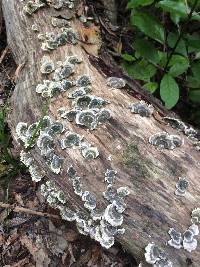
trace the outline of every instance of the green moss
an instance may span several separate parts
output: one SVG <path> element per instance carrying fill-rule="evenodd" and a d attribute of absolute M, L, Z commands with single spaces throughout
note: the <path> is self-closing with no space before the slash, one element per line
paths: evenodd
<path fill-rule="evenodd" d="M 135 173 L 135 174 L 138 178 L 143 177 L 143 178 L 149 175 L 148 167 L 150 164 L 150 162 L 148 160 L 144 159 L 144 156 L 141 156 L 140 152 L 136 144 L 134 143 L 132 143 L 128 145 L 126 150 L 124 150 L 122 155 L 123 161 L 124 164 L 129 168 L 130 168 L 134 169 Z"/>

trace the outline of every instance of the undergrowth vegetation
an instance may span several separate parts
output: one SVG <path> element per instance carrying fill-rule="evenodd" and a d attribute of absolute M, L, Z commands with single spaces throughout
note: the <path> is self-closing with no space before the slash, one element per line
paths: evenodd
<path fill-rule="evenodd" d="M 130 76 L 137 80 L 139 80 L 144 88 L 159 97 L 164 103 L 167 109 L 172 109 L 183 98 L 189 103 L 193 109 L 193 117 L 195 122 L 200 125 L 200 109 L 198 110 L 200 103 L 200 11 L 200 0 L 164 0 L 160 1 L 148 0 L 129 0 L 127 7 L 130 12 L 130 24 L 133 34 L 132 51 L 126 51 L 122 53 L 123 65 L 124 68 Z"/>

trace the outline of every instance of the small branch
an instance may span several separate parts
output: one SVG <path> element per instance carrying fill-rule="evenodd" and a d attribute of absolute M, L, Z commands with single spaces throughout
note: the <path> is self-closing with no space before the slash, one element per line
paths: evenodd
<path fill-rule="evenodd" d="M 20 212 L 29 214 L 43 217 L 58 219 L 60 220 L 61 219 L 60 216 L 52 214 L 46 213 L 41 212 L 32 210 L 30 209 L 17 206 L 1 202 L 0 203 L 0 208 L 3 208 L 10 209 L 15 212 Z"/>

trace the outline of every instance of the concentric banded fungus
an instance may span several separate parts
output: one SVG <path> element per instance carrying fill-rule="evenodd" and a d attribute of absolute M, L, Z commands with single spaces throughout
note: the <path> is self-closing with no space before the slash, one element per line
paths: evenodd
<path fill-rule="evenodd" d="M 75 122 L 76 120 L 76 124 L 80 125 L 85 126 L 90 129 L 95 129 L 97 125 L 96 120 L 96 115 L 94 111 L 92 110 L 83 110 L 85 111 L 81 111 L 77 112 Z"/>
<path fill-rule="evenodd" d="M 113 204 L 109 204 L 106 209 L 104 215 L 105 220 L 113 226 L 120 226 L 123 222 L 123 218 L 122 213 L 121 215 L 118 211 L 117 213 L 116 206 Z"/>
<path fill-rule="evenodd" d="M 80 64 L 82 62 L 82 58 L 81 60 L 78 56 L 70 56 L 66 58 L 67 62 L 69 62 L 71 64 L 75 65 L 76 64 Z"/>
<path fill-rule="evenodd" d="M 182 132 L 187 136 L 190 138 L 197 138 L 198 132 L 193 128 L 189 126 L 188 126 L 183 122 L 178 119 L 169 117 L 164 117 L 164 119 L 169 125 L 175 129 L 176 129 Z"/>
<path fill-rule="evenodd" d="M 40 134 L 39 138 L 37 140 L 37 145 L 40 150 L 41 150 L 41 154 L 42 156 L 46 156 L 53 151 L 53 140 L 52 136 L 51 136 L 47 133 L 42 131 Z"/>
<path fill-rule="evenodd" d="M 113 170 L 107 169 L 105 173 L 105 181 L 109 184 L 113 184 L 113 183 L 116 178 L 117 171 Z"/>
<path fill-rule="evenodd" d="M 43 7 L 47 4 L 43 3 L 45 2 L 41 0 L 38 0 L 34 1 L 28 1 L 26 5 L 25 5 L 23 9 L 26 14 L 31 15 L 35 12 L 42 7 Z"/>
<path fill-rule="evenodd" d="M 96 159 L 99 155 L 99 151 L 98 151 L 97 147 L 88 146 L 86 147 L 85 147 L 81 149 L 81 153 L 84 158 L 88 160 Z"/>
<path fill-rule="evenodd" d="M 70 21 L 69 23 L 66 19 L 56 18 L 58 17 L 53 17 L 52 16 L 51 21 L 52 26 L 61 28 L 64 27 L 69 27 L 70 25 Z"/>
<path fill-rule="evenodd" d="M 51 97 L 52 97 L 58 93 L 64 91 L 62 83 L 53 81 L 45 80 L 43 80 L 43 84 L 38 84 L 36 87 L 36 92 L 42 95 L 42 97 L 46 98 Z"/>
<path fill-rule="evenodd" d="M 61 144 L 61 148 L 64 149 L 68 148 L 72 148 L 76 146 L 79 146 L 83 138 L 84 137 L 82 137 L 79 135 L 73 132 L 67 132 L 65 136 L 65 139 L 62 139 L 60 143 Z"/>
<path fill-rule="evenodd" d="M 200 224 L 200 208 L 195 208 L 194 210 L 193 208 L 191 215 L 191 219 L 192 223 L 196 224 Z"/>
<path fill-rule="evenodd" d="M 82 189 L 82 185 L 80 181 L 80 177 L 77 177 L 77 176 L 73 178 L 72 181 L 73 186 L 74 190 L 74 193 L 77 195 L 82 196 L 83 192 Z"/>
<path fill-rule="evenodd" d="M 184 196 L 189 185 L 189 182 L 184 178 L 179 177 L 179 180 L 177 184 L 176 183 L 176 188 L 175 195 L 182 196 Z"/>
<path fill-rule="evenodd" d="M 41 73 L 46 74 L 48 74 L 54 71 L 55 67 L 53 62 L 49 57 L 45 56 L 44 55 L 41 61 L 41 65 L 40 69 Z"/>
<path fill-rule="evenodd" d="M 156 146 L 161 149 L 167 149 L 172 150 L 176 148 L 176 147 L 180 147 L 183 143 L 183 141 L 180 137 L 175 135 L 171 135 L 165 132 L 160 132 L 155 134 L 149 138 L 149 143 L 155 146 Z"/>
<path fill-rule="evenodd" d="M 29 171 L 32 179 L 32 181 L 37 182 L 41 181 L 44 176 L 44 172 L 41 171 L 37 165 L 35 165 L 35 161 L 32 166 L 32 163 L 29 167 Z"/>
<path fill-rule="evenodd" d="M 123 198 L 129 195 L 130 193 L 130 192 L 127 187 L 121 187 L 117 189 L 117 193 L 119 197 Z"/>
<path fill-rule="evenodd" d="M 58 115 L 59 114 L 61 118 L 66 119 L 71 122 L 75 120 L 77 112 L 77 110 L 72 110 L 68 111 L 64 108 L 60 108 L 58 111 Z"/>
<path fill-rule="evenodd" d="M 60 81 L 66 78 L 67 78 L 74 73 L 74 65 L 71 64 L 67 64 L 55 70 L 55 72 L 53 78 L 56 81 Z"/>
<path fill-rule="evenodd" d="M 171 261 L 168 260 L 166 255 L 158 246 L 153 243 L 150 243 L 146 246 L 145 251 L 146 251 L 145 256 L 146 262 L 152 264 L 153 266 L 160 267 L 171 267 L 173 266 L 171 262 Z"/>
<path fill-rule="evenodd" d="M 82 87 L 79 89 L 77 89 L 72 92 L 69 93 L 68 96 L 69 99 L 74 99 L 78 97 L 83 96 L 90 92 L 91 92 L 91 88 L 89 87 Z"/>
<path fill-rule="evenodd" d="M 84 202 L 84 207 L 90 210 L 92 210 L 96 208 L 96 196 L 90 192 L 89 191 L 85 191 L 82 195 L 82 199 L 85 203 Z"/>
<path fill-rule="evenodd" d="M 24 144 L 24 146 L 25 148 L 32 147 L 35 145 L 35 142 L 31 142 L 33 136 L 33 134 L 35 138 L 40 134 L 36 132 L 36 129 L 38 124 L 36 123 L 34 123 L 29 126 L 25 123 L 21 122 L 19 122 L 16 127 L 16 132 L 18 139 L 22 141 Z"/>
<path fill-rule="evenodd" d="M 182 242 L 183 240 L 180 232 L 177 232 L 174 228 L 170 228 L 169 232 L 168 232 L 171 238 L 168 242 L 169 245 L 177 249 L 180 249 L 182 246 Z"/>
<path fill-rule="evenodd" d="M 31 155 L 30 152 L 25 152 L 22 150 L 21 149 L 20 156 L 20 160 L 26 167 L 30 167 L 30 166 L 34 161 L 34 160 Z"/>
<path fill-rule="evenodd" d="M 70 89 L 70 88 L 74 86 L 74 83 L 71 81 L 65 79 L 61 81 L 62 91 L 66 91 Z"/>
<path fill-rule="evenodd" d="M 192 225 L 188 228 L 189 229 L 185 231 L 183 235 L 183 245 L 184 249 L 190 252 L 196 249 L 197 247 L 197 240 L 193 237 L 199 234 L 199 231 L 198 226 L 193 224 L 194 225 Z"/>
<path fill-rule="evenodd" d="M 54 172 L 55 174 L 59 174 L 61 170 L 64 159 L 56 155 L 53 155 L 51 162 L 50 167 L 53 173 Z"/>
<path fill-rule="evenodd" d="M 148 105 L 148 104 L 141 100 L 140 102 L 132 103 L 129 107 L 132 113 L 138 114 L 143 117 L 149 117 L 153 114 L 154 110 L 153 106 L 152 105 Z"/>
<path fill-rule="evenodd" d="M 104 192 L 103 193 L 104 198 L 110 202 L 112 203 L 114 198 L 116 197 L 116 192 L 117 194 L 116 189 L 115 190 L 112 186 L 112 184 L 110 184 L 107 186 L 107 190 Z"/>
<path fill-rule="evenodd" d="M 91 78 L 90 77 L 86 75 L 81 75 L 83 76 L 79 76 L 76 81 L 76 86 L 83 87 L 85 87 L 91 84 Z"/>
<path fill-rule="evenodd" d="M 124 79 L 116 77 L 109 77 L 106 82 L 106 84 L 110 87 L 118 89 L 120 89 L 124 87 L 125 87 L 126 83 Z"/>
<path fill-rule="evenodd" d="M 28 127 L 27 123 L 21 122 L 19 122 L 16 127 L 16 133 L 18 138 L 23 142 L 25 142 L 27 138 L 26 134 Z"/>
<path fill-rule="evenodd" d="M 76 213 L 71 210 L 68 208 L 63 206 L 59 206 L 60 214 L 63 220 L 66 220 L 70 222 L 75 220 L 76 218 Z"/>
<path fill-rule="evenodd" d="M 107 109 L 101 109 L 97 114 L 96 119 L 98 124 L 100 124 L 104 123 L 110 119 L 111 118 L 111 114 L 109 110 Z"/>

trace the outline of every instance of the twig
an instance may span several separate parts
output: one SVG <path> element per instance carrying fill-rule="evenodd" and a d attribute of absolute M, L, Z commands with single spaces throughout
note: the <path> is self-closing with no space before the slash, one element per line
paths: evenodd
<path fill-rule="evenodd" d="M 41 212 L 32 210 L 27 208 L 25 208 L 18 206 L 13 205 L 1 202 L 0 203 L 0 208 L 12 209 L 12 211 L 17 212 L 21 212 L 29 214 L 38 216 L 52 218 L 61 220 L 60 216 L 52 214 L 46 213 Z"/>

